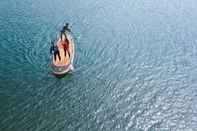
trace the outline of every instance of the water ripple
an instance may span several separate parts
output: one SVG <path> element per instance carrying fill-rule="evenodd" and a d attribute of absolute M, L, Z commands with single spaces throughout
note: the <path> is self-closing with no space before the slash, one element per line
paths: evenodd
<path fill-rule="evenodd" d="M 30 131 L 41 130 L 126 130 L 196 130 L 196 104 L 196 86 L 197 64 L 196 60 L 197 54 L 196 38 L 197 34 L 197 24 L 195 23 L 196 15 L 195 1 L 181 2 L 151 1 L 118 0 L 112 1 L 107 0 L 101 1 L 97 1 L 89 0 L 84 2 L 83 0 L 77 1 L 76 0 L 64 2 L 60 0 L 52 1 L 50 0 L 37 2 L 30 0 L 24 0 L 13 2 L 9 0 L 5 1 L 0 1 L 0 76 L 0 102 L 2 106 L 0 108 L 0 129 L 5 131 L 8 130 L 26 130 Z M 74 72 L 67 75 L 61 79 L 57 79 L 51 74 L 50 67 L 49 43 L 51 39 L 55 39 L 64 22 L 71 22 L 76 47 L 75 68 Z"/>

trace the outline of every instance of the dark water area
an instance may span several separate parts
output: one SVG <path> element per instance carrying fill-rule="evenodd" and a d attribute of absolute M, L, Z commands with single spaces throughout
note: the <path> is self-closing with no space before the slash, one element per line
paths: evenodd
<path fill-rule="evenodd" d="M 170 1 L 164 0 L 104 0 L 100 1 L 90 0 L 69 0 L 65 1 L 59 0 L 0 0 L 0 131 L 159 131 L 197 131 L 197 13 L 197 0 L 186 0 L 188 1 L 174 0 Z M 56 78 L 51 74 L 49 49 L 50 47 L 49 41 L 56 38 L 64 22 L 71 22 L 76 50 L 76 54 L 74 62 L 75 71 L 60 79 Z"/>

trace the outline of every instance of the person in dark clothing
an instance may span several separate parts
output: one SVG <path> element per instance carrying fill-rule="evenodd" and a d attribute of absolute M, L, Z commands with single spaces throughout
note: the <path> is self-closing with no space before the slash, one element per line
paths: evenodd
<path fill-rule="evenodd" d="M 72 31 L 69 29 L 69 23 L 65 23 L 65 24 L 60 32 L 60 36 L 62 41 L 62 35 L 65 35 L 66 38 L 65 30 L 66 32 L 66 30 L 70 32 Z"/>
<path fill-rule="evenodd" d="M 58 55 L 59 60 L 61 60 L 60 53 L 58 49 L 57 45 L 54 45 L 54 42 L 51 42 L 52 45 L 50 49 L 50 53 L 54 55 L 55 62 L 56 60 L 56 55 Z"/>
<path fill-rule="evenodd" d="M 60 53 L 57 46 L 55 46 L 54 49 L 54 58 L 56 62 L 56 55 L 58 55 L 59 60 L 61 60 Z"/>

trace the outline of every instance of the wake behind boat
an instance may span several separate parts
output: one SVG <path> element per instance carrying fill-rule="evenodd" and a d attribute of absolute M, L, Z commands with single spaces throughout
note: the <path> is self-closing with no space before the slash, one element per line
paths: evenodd
<path fill-rule="evenodd" d="M 52 66 L 52 71 L 56 76 L 60 76 L 64 75 L 68 72 L 72 70 L 73 70 L 73 64 L 75 51 L 74 48 L 74 42 L 72 36 L 71 31 L 68 27 L 68 22 L 63 28 L 59 37 L 55 45 L 54 42 L 51 48 L 52 58 L 51 68 Z"/>

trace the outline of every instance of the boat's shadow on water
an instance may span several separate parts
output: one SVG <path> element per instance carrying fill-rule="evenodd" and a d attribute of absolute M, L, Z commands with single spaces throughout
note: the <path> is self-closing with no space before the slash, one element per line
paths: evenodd
<path fill-rule="evenodd" d="M 61 79 L 66 77 L 70 77 L 74 74 L 72 73 L 74 72 L 70 71 L 64 74 L 59 75 L 53 74 L 52 75 L 59 79 Z"/>

